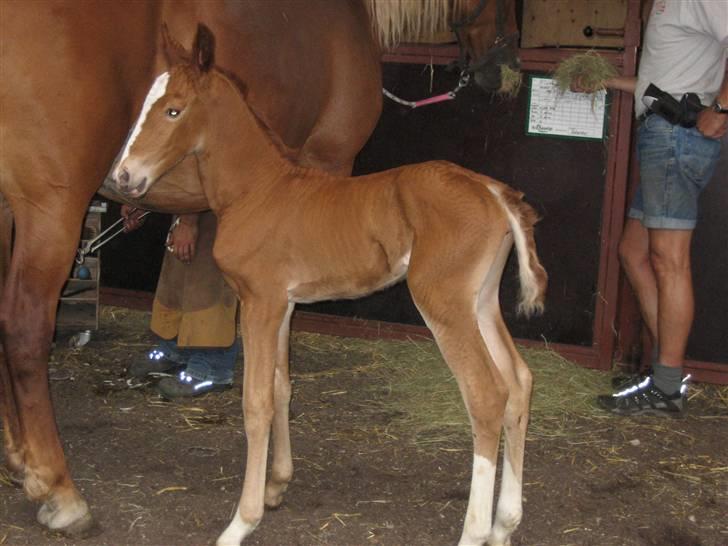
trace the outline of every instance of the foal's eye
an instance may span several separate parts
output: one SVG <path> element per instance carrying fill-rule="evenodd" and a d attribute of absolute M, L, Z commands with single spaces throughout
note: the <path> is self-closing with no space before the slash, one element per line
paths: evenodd
<path fill-rule="evenodd" d="M 173 119 L 178 117 L 181 111 L 178 109 L 172 108 L 168 108 L 170 109 L 167 109 L 166 113 L 169 118 L 173 118 Z"/>

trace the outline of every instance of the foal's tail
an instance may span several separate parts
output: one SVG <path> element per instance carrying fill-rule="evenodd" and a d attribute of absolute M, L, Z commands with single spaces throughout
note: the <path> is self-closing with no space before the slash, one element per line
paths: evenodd
<path fill-rule="evenodd" d="M 539 219 L 537 214 L 533 208 L 522 200 L 524 194 L 500 183 L 494 184 L 490 182 L 487 187 L 496 196 L 505 210 L 513 234 L 519 266 L 519 276 L 521 288 L 519 301 L 517 309 L 519 313 L 528 316 L 543 313 L 548 276 L 538 257 L 534 237 L 534 225 Z"/>

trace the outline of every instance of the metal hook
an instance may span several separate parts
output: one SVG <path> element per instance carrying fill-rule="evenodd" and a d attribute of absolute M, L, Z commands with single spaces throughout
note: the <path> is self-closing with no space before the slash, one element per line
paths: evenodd
<path fill-rule="evenodd" d="M 124 226 L 102 240 L 101 239 L 110 231 L 125 220 L 125 218 L 120 218 L 94 238 L 86 242 L 86 243 L 83 247 L 78 249 L 75 260 L 76 264 L 80 265 L 84 263 L 86 255 L 94 252 L 113 239 L 123 232 L 124 232 Z M 150 211 L 145 211 L 138 219 L 140 220 L 152 212 Z"/>

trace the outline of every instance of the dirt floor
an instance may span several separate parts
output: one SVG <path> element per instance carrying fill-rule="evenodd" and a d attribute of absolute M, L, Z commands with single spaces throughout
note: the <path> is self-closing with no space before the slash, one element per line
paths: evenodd
<path fill-rule="evenodd" d="M 128 385 L 124 369 L 149 347 L 148 314 L 105 307 L 100 330 L 84 348 L 72 349 L 59 342 L 51 363 L 52 387 L 60 429 L 73 474 L 100 525 L 101 533 L 85 540 L 73 540 L 45 533 L 35 522 L 36 507 L 6 481 L 0 484 L 0 545 L 210 545 L 229 521 L 240 493 L 245 450 L 239 388 L 178 404 L 160 400 L 152 385 Z M 407 415 L 407 408 L 438 407 L 437 393 L 454 387 L 445 379 L 402 402 L 404 383 L 415 383 L 384 366 L 388 343 L 352 341 L 298 333 L 291 344 L 294 391 L 291 425 L 296 474 L 280 509 L 268 512 L 246 545 L 456 545 L 467 501 L 471 460 L 470 435 L 463 423 L 430 426 L 416 423 L 417 415 Z M 608 383 L 607 375 L 583 370 L 567 363 L 549 364 L 533 364 L 537 382 L 526 456 L 524 519 L 513 537 L 513 545 L 589 545 L 718 546 L 728 544 L 728 398 L 726 389 L 696 386 L 692 391 L 689 416 L 684 419 L 646 418 L 627 420 L 600 414 L 590 406 L 594 393 L 588 389 L 561 388 L 593 381 L 597 392 Z M 433 351 L 429 343 L 399 343 L 396 354 L 423 355 Z"/>

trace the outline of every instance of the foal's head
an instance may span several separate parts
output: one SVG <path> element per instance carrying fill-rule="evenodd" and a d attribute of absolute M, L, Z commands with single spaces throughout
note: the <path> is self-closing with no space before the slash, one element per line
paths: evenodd
<path fill-rule="evenodd" d="M 214 36 L 207 27 L 199 24 L 192 52 L 188 52 L 170 37 L 165 25 L 163 29 L 165 52 L 171 68 L 156 78 L 145 100 L 139 117 L 129 137 L 113 176 L 120 191 L 136 199 L 146 193 L 154 182 L 188 155 L 197 152 L 203 143 L 205 122 L 204 93 L 211 85 L 211 74 L 214 61 Z"/>

